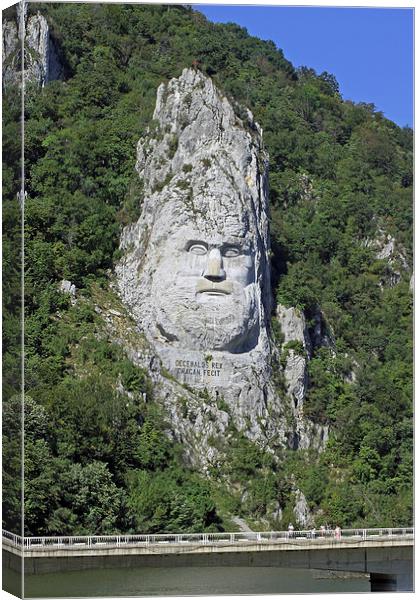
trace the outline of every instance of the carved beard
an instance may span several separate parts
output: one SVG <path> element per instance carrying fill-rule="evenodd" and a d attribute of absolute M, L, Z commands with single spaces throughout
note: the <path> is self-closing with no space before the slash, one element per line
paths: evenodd
<path fill-rule="evenodd" d="M 180 284 L 169 289 L 160 298 L 156 313 L 155 324 L 160 334 L 164 336 L 170 342 L 181 342 L 183 348 L 194 350 L 215 350 L 239 353 L 250 351 L 258 343 L 259 327 L 257 285 L 252 283 L 245 288 L 234 284 L 233 294 L 221 297 L 208 297 L 197 299 L 196 294 L 191 292 L 191 283 Z"/>

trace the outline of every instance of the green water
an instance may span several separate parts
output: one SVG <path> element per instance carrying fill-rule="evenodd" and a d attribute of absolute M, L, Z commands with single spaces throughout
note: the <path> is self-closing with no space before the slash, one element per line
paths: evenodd
<path fill-rule="evenodd" d="M 149 568 L 127 568 L 101 569 L 25 576 L 25 597 L 55 597 L 138 596 L 209 595 L 313 593 L 370 592 L 369 578 L 319 578 L 319 571 L 315 571 L 266 567 L 193 567 Z"/>

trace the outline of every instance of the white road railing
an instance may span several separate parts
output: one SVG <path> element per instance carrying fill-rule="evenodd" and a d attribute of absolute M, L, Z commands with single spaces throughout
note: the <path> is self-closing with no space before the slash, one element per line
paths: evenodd
<path fill-rule="evenodd" d="M 55 536 L 23 537 L 3 530 L 3 543 L 22 549 L 41 550 L 52 548 L 62 549 L 115 547 L 130 546 L 166 545 L 177 546 L 191 544 L 228 545 L 251 542 L 264 544 L 271 543 L 295 543 L 304 545 L 313 544 L 321 544 L 326 540 L 341 543 L 369 540 L 383 541 L 385 539 L 414 539 L 414 528 L 384 528 L 364 529 L 344 529 L 339 532 L 333 529 L 319 530 L 254 532 L 214 533 L 145 534 L 77 536 Z"/>

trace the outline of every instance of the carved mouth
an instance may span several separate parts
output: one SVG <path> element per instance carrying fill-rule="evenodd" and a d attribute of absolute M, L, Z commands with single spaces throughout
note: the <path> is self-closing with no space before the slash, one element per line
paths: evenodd
<path fill-rule="evenodd" d="M 212 282 L 208 280 L 200 279 L 197 283 L 196 291 L 200 294 L 204 293 L 210 296 L 220 297 L 221 296 L 229 295 L 233 292 L 233 288 L 232 283 L 227 281 L 217 282 Z"/>

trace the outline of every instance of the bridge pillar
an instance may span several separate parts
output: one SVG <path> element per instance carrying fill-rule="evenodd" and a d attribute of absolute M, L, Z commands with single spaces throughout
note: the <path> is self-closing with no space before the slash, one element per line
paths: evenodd
<path fill-rule="evenodd" d="M 405 591 L 409 591 L 414 592 L 413 575 L 413 570 L 397 574 L 397 586 L 396 591 L 401 592 Z"/>
<path fill-rule="evenodd" d="M 396 574 L 374 573 L 370 573 L 371 592 L 402 592 L 413 591 L 413 573 L 408 571 Z"/>

